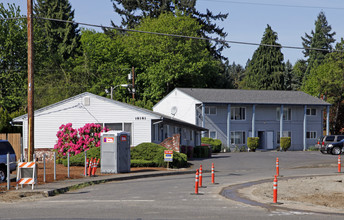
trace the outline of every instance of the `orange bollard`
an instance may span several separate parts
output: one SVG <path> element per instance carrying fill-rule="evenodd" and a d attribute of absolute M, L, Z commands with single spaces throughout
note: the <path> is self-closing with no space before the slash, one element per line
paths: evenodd
<path fill-rule="evenodd" d="M 200 165 L 200 169 L 199 172 L 200 170 L 199 175 L 199 186 L 201 189 L 202 185 L 202 165 Z"/>
<path fill-rule="evenodd" d="M 91 158 L 89 162 L 88 175 L 89 176 L 91 176 L 91 171 L 93 167 L 93 158 Z"/>
<path fill-rule="evenodd" d="M 198 186 L 199 172 L 197 168 L 196 172 L 195 181 L 195 194 L 198 194 Z"/>
<path fill-rule="evenodd" d="M 94 164 L 92 172 L 92 176 L 95 176 L 96 170 L 100 161 L 100 159 L 98 159 L 98 162 L 95 157 L 94 162 Z"/>
<path fill-rule="evenodd" d="M 340 174 L 341 170 L 341 158 L 339 154 L 338 156 L 338 171 Z"/>
<path fill-rule="evenodd" d="M 215 178 L 214 167 L 214 163 L 212 163 L 211 173 L 212 175 L 212 184 L 216 183 L 215 182 Z"/>
<path fill-rule="evenodd" d="M 86 166 L 84 171 L 84 175 L 85 177 L 87 173 L 87 169 L 89 165 L 89 159 L 87 159 L 86 164 Z"/>
<path fill-rule="evenodd" d="M 276 175 L 279 176 L 279 159 L 277 156 L 276 161 Z"/>
<path fill-rule="evenodd" d="M 278 179 L 277 181 L 277 175 L 275 175 L 275 178 L 273 184 L 273 203 L 277 203 L 277 188 L 278 184 L 277 186 Z"/>

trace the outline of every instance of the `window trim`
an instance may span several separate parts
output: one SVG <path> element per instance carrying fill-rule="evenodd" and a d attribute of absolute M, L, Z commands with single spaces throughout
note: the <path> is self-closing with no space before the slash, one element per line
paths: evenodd
<path fill-rule="evenodd" d="M 307 108 L 306 111 L 306 115 L 309 116 L 316 116 L 317 114 L 317 109 L 315 108 Z M 315 112 L 315 114 L 312 114 L 312 110 L 316 111 Z"/>
<path fill-rule="evenodd" d="M 216 139 L 217 139 L 217 132 L 215 131 L 209 131 L 209 138 Z M 215 135 L 215 137 L 211 137 L 211 133 L 214 133 Z"/>
<path fill-rule="evenodd" d="M 315 131 L 307 131 L 306 134 L 306 139 L 317 139 L 317 132 Z M 311 134 L 314 134 L 314 137 L 311 136 Z"/>
<path fill-rule="evenodd" d="M 292 109 L 289 107 L 284 107 L 283 110 L 283 121 L 292 121 Z M 276 120 L 279 121 L 280 121 L 280 109 L 282 108 L 278 107 L 276 109 Z"/>
<path fill-rule="evenodd" d="M 205 115 L 217 115 L 217 107 L 215 106 L 205 106 Z M 211 113 L 211 109 L 215 109 L 215 113 Z M 208 112 L 207 110 L 208 108 Z"/>
<path fill-rule="evenodd" d="M 240 130 L 236 131 L 231 131 L 231 138 L 230 142 L 231 140 L 231 145 L 245 145 L 246 143 L 246 131 Z M 242 141 L 241 139 L 242 143 L 233 143 L 232 141 L 232 137 L 234 141 L 235 139 L 233 137 L 232 133 L 236 134 L 234 133 L 238 132 L 242 133 Z"/>

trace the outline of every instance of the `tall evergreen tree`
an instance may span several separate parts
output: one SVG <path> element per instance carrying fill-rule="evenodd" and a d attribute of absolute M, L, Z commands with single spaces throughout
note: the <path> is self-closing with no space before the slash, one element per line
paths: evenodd
<path fill-rule="evenodd" d="M 285 66 L 283 62 L 284 57 L 281 51 L 281 45 L 277 43 L 278 38 L 277 33 L 273 31 L 268 24 L 262 39 L 261 44 L 255 52 L 246 69 L 245 73 L 245 77 L 240 87 L 242 88 L 264 90 L 284 90 L 284 76 Z M 266 46 L 264 45 L 275 45 L 273 46 Z"/>
<path fill-rule="evenodd" d="M 218 36 L 222 39 L 228 35 L 223 30 L 212 21 L 220 20 L 221 22 L 227 18 L 228 14 L 222 14 L 220 13 L 215 15 L 207 9 L 206 13 L 202 13 L 196 10 L 195 6 L 196 4 L 196 0 L 137 0 L 112 0 L 115 12 L 119 14 L 122 18 L 121 26 L 127 28 L 134 28 L 140 23 L 143 18 L 149 17 L 154 18 L 158 18 L 162 13 L 166 13 L 170 12 L 176 15 L 177 13 L 189 16 L 196 18 L 201 27 L 200 33 L 202 37 L 206 37 L 214 34 Z M 225 48 L 230 46 L 226 43 L 222 42 L 222 43 L 217 42 L 212 44 L 208 43 L 208 47 L 210 51 L 215 58 L 225 58 L 221 56 L 221 51 Z M 120 25 L 112 23 L 112 25 L 116 27 Z"/>
<path fill-rule="evenodd" d="M 320 12 L 315 23 L 315 31 L 312 30 L 310 34 L 305 33 L 305 37 L 301 37 L 303 41 L 303 46 L 305 49 L 303 52 L 307 60 L 307 64 L 306 77 L 310 73 L 311 69 L 316 67 L 316 66 L 320 65 L 325 58 L 326 54 L 330 53 L 332 49 L 332 45 L 335 41 L 334 36 L 336 32 L 331 32 L 332 28 L 328 23 L 324 12 Z M 313 48 L 325 49 L 320 51 L 318 50 L 309 50 Z"/>
<path fill-rule="evenodd" d="M 224 87 L 227 88 L 233 88 L 237 89 L 238 88 L 241 81 L 243 80 L 245 71 L 244 66 L 243 68 L 240 64 L 236 64 L 234 61 L 231 65 L 228 60 L 224 63 L 225 67 L 225 76 L 226 82 Z"/>
<path fill-rule="evenodd" d="M 69 21 L 73 21 L 74 17 L 74 12 L 68 0 L 59 0 L 53 1 L 41 0 L 37 0 L 34 6 L 34 11 L 37 18 L 35 21 L 35 35 L 34 37 L 36 49 L 35 54 L 37 58 L 36 61 L 45 61 L 44 65 L 51 65 L 51 63 L 58 65 L 69 58 L 74 56 L 79 45 L 79 38 L 80 40 L 78 25 L 70 23 L 46 20 L 40 18 L 49 18 Z"/>
<path fill-rule="evenodd" d="M 292 90 L 300 90 L 301 86 L 302 86 L 305 74 L 307 67 L 306 61 L 302 59 L 298 60 L 297 61 L 294 65 L 292 71 Z"/>
<path fill-rule="evenodd" d="M 284 80 L 284 89 L 287 90 L 292 90 L 292 73 L 293 67 L 289 60 L 288 60 L 285 65 Z"/>

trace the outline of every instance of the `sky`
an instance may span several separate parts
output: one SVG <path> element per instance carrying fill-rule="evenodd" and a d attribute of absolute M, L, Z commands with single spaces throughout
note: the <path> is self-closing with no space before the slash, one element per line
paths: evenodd
<path fill-rule="evenodd" d="M 278 43 L 287 46 L 302 47 L 302 42 L 301 37 L 315 29 L 315 22 L 319 13 L 323 11 L 327 18 L 328 23 L 336 33 L 335 38 L 337 42 L 344 37 L 344 0 L 339 0 L 242 0 L 197 0 L 196 7 L 200 12 L 206 12 L 207 8 L 215 14 L 220 13 L 230 13 L 225 21 L 216 23 L 223 28 L 228 35 L 225 40 L 255 43 L 260 43 L 264 32 L 268 24 L 278 35 Z M 70 0 L 72 7 L 75 11 L 75 21 L 85 23 L 110 26 L 111 20 L 120 25 L 121 19 L 114 11 L 111 0 Z M 222 53 L 223 56 L 227 57 L 230 63 L 240 64 L 245 66 L 248 59 L 251 59 L 254 52 L 258 46 L 254 46 L 239 44 L 230 44 L 230 48 L 225 49 Z M 290 49 L 281 49 L 284 56 L 284 62 L 288 60 L 293 64 L 299 59 L 305 59 L 302 50 Z M 23 14 L 26 14 L 27 0 L 0 0 L 4 3 L 14 3 L 20 6 Z M 101 31 L 99 28 L 95 30 Z"/>

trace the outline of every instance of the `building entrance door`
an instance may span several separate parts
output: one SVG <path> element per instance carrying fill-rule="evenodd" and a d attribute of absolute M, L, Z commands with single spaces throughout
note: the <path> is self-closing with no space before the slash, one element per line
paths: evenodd
<path fill-rule="evenodd" d="M 267 141 L 266 145 L 267 143 L 267 149 L 273 149 L 273 131 L 268 131 L 267 134 L 267 140 L 266 143 Z"/>

